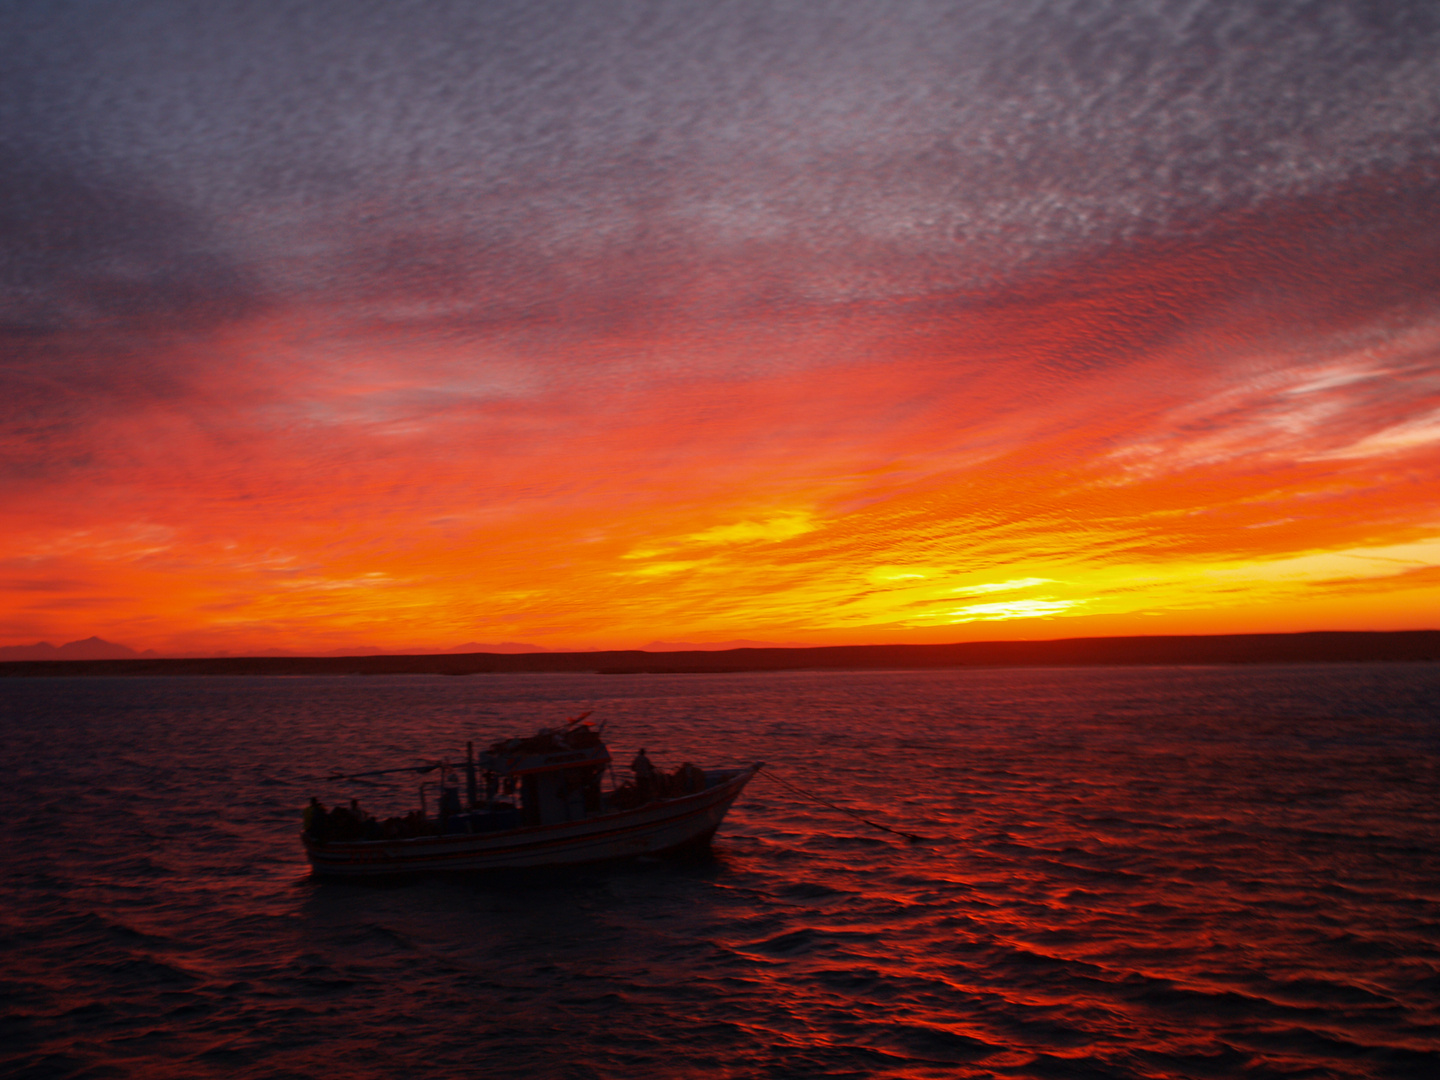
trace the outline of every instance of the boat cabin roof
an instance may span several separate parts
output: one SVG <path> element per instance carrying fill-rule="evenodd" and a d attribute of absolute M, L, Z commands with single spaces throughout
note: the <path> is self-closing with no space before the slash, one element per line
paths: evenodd
<path fill-rule="evenodd" d="M 548 772 L 590 765 L 603 766 L 611 761 L 611 756 L 597 732 L 586 723 L 561 729 L 544 729 L 529 738 L 502 740 L 493 744 L 477 757 L 477 762 L 484 770 L 500 775 L 518 775 Z"/>

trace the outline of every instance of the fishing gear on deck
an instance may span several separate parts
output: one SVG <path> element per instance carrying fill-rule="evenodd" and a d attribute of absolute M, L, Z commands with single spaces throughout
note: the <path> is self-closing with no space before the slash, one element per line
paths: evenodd
<path fill-rule="evenodd" d="M 911 843 L 926 842 L 926 838 L 919 835 L 890 827 L 870 820 L 854 811 L 834 803 L 785 780 L 777 775 L 771 770 L 766 770 L 762 775 L 809 799 L 857 819 L 870 826 L 905 838 Z"/>

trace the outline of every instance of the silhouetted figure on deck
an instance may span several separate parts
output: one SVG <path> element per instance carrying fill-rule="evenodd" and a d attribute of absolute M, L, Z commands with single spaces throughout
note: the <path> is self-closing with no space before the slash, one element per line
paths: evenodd
<path fill-rule="evenodd" d="M 630 764 L 630 768 L 635 775 L 637 792 L 642 802 L 647 802 L 659 796 L 658 772 L 646 755 L 645 749 L 641 748 Z"/>
<path fill-rule="evenodd" d="M 327 821 L 327 813 L 324 805 L 320 803 L 316 797 L 312 796 L 308 805 L 304 808 L 303 817 L 303 830 L 313 836 L 323 839 L 325 834 Z"/>

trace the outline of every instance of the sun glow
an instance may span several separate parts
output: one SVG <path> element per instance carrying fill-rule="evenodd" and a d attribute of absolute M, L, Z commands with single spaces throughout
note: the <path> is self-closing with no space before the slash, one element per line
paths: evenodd
<path fill-rule="evenodd" d="M 562 363 L 517 332 L 493 341 L 399 336 L 305 311 L 268 310 L 197 342 L 176 340 L 154 362 L 207 373 L 194 389 L 96 414 L 50 462 L 17 474 L 0 509 L 5 639 L 16 643 L 100 636 L 160 652 L 451 648 L 466 642 L 528 642 L 551 648 L 633 647 L 655 640 L 771 640 L 800 643 L 957 640 L 970 625 L 989 637 L 1430 627 L 1440 606 L 1440 507 L 1435 500 L 1440 401 L 1440 324 L 1420 318 L 1400 330 L 1382 320 L 1296 331 L 1294 321 L 1210 323 L 1129 345 L 1125 364 L 1073 361 L 1120 325 L 1157 319 L 1131 280 L 1168 280 L 1177 302 L 1218 285 L 1160 263 L 1092 269 L 1085 288 L 923 321 L 879 301 L 785 330 L 683 322 L 564 339 Z M 766 362 L 753 358 L 762 329 Z"/>
<path fill-rule="evenodd" d="M 1059 614 L 1083 604 L 1082 600 L 1018 600 L 965 606 L 951 611 L 937 612 L 930 616 L 949 624 L 954 624 L 977 621 L 990 621 L 1034 618 Z"/>

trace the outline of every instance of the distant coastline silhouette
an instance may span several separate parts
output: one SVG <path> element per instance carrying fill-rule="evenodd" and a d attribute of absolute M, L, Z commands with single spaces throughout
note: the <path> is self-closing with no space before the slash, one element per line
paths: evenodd
<path fill-rule="evenodd" d="M 274 656 L 187 658 L 142 657 L 127 648 L 130 658 L 38 659 L 0 661 L 0 677 L 59 675 L 469 674 L 542 672 L 639 673 L 710 673 L 792 670 L 866 670 L 976 666 L 1010 667 L 1392 662 L 1440 660 L 1440 630 L 1383 631 L 1327 631 L 1281 634 L 1188 635 L 1078 638 L 1044 641 L 1001 641 L 946 644 L 907 644 L 648 652 L 640 650 L 344 656 Z"/>

